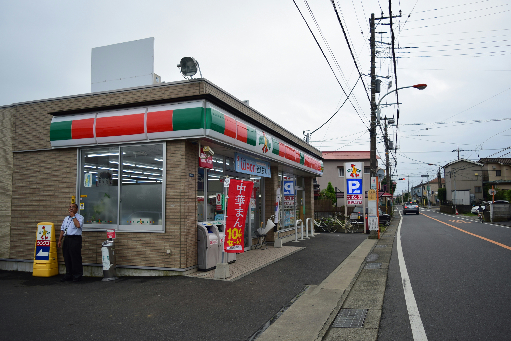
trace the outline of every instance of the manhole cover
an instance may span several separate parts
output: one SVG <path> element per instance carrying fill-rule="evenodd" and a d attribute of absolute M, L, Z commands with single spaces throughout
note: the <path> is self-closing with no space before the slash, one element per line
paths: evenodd
<path fill-rule="evenodd" d="M 375 253 L 373 253 L 369 254 L 366 258 L 366 261 L 369 262 L 370 262 L 374 261 L 378 259 L 379 255 Z"/>
<path fill-rule="evenodd" d="M 365 267 L 363 268 L 368 269 L 381 269 L 381 264 L 383 263 L 366 263 Z"/>
<path fill-rule="evenodd" d="M 387 245 L 376 245 L 375 248 L 383 248 L 387 247 Z"/>
<path fill-rule="evenodd" d="M 332 327 L 337 328 L 362 328 L 364 324 L 366 316 L 368 312 L 368 309 L 341 309 L 339 313 L 333 322 Z"/>

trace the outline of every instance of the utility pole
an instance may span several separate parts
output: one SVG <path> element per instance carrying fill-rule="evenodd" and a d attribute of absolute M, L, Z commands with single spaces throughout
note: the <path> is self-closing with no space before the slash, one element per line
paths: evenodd
<path fill-rule="evenodd" d="M 375 97 L 376 93 L 376 80 L 375 63 L 376 57 L 375 34 L 375 20 L 374 13 L 371 13 L 370 24 L 370 38 L 371 60 L 370 74 L 371 78 L 371 97 L 370 95 L 371 103 L 371 112 L 370 135 L 370 176 L 375 177 L 377 172 L 376 159 L 376 101 Z"/>
<path fill-rule="evenodd" d="M 441 175 L 440 168 L 439 166 L 437 176 L 438 184 L 437 199 L 438 197 L 438 193 L 440 192 L 438 192 L 441 187 Z"/>
<path fill-rule="evenodd" d="M 385 136 L 384 137 L 385 150 L 386 158 L 386 181 L 388 193 L 392 192 L 391 191 L 390 182 L 390 164 L 389 159 L 388 130 L 387 119 L 385 116 L 384 132 Z"/>
<path fill-rule="evenodd" d="M 377 106 L 375 97 L 376 95 L 376 73 L 375 69 L 376 53 L 375 28 L 375 21 L 376 19 L 380 20 L 401 17 L 401 14 L 397 16 L 392 16 L 392 13 L 389 13 L 389 17 L 385 17 L 375 18 L 374 13 L 371 13 L 370 22 L 370 39 L 371 61 L 370 73 L 371 79 L 371 94 L 370 98 L 371 112 L 370 135 L 370 167 L 371 177 L 375 177 L 377 172 L 376 151 L 376 116 Z"/>

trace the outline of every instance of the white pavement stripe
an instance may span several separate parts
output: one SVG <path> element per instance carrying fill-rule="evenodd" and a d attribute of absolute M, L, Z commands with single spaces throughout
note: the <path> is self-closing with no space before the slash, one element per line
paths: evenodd
<path fill-rule="evenodd" d="M 402 216 L 398 227 L 397 236 L 397 247 L 399 264 L 401 275 L 405 299 L 409 316 L 410 323 L 414 340 L 417 341 L 427 341 L 427 338 L 414 295 L 403 255 L 400 236 L 401 232 Z"/>

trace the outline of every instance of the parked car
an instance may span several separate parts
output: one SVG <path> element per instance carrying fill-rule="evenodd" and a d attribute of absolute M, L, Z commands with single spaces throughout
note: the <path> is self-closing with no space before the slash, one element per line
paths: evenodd
<path fill-rule="evenodd" d="M 478 214 L 480 206 L 481 207 L 482 207 L 484 211 L 485 206 L 480 205 L 482 206 L 475 205 L 477 206 L 473 206 L 471 209 L 471 213 L 476 214 Z"/>
<path fill-rule="evenodd" d="M 362 213 L 363 211 L 363 207 L 359 206 L 357 206 L 351 214 L 350 217 L 350 221 L 352 225 L 364 225 L 365 216 L 366 215 Z M 378 208 L 379 219 L 379 223 L 388 226 L 390 223 L 390 215 L 386 214 L 383 214 L 381 210 L 379 209 Z M 368 208 L 367 210 L 367 207 L 365 211 L 367 215 Z"/>
<path fill-rule="evenodd" d="M 505 200 L 495 200 L 494 203 L 509 203 L 509 201 Z"/>
<path fill-rule="evenodd" d="M 416 204 L 412 203 L 408 202 L 410 203 L 405 203 L 403 206 L 403 214 L 412 213 L 419 214 L 419 206 Z"/>
<path fill-rule="evenodd" d="M 350 221 L 352 225 L 364 225 L 364 220 L 365 218 L 364 211 L 363 207 L 359 206 L 356 206 L 353 211 L 350 215 Z M 367 208 L 366 211 L 367 213 Z"/>

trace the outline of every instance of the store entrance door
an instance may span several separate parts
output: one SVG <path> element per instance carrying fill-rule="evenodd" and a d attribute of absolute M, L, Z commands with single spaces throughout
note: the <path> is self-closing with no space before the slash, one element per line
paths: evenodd
<path fill-rule="evenodd" d="M 245 231 L 245 250 L 249 250 L 253 244 L 256 237 L 256 230 L 261 227 L 261 222 L 263 222 L 263 203 L 264 203 L 262 190 L 263 186 L 264 178 L 252 176 L 250 179 L 254 184 L 249 207 L 249 212 L 246 226 Z"/>

